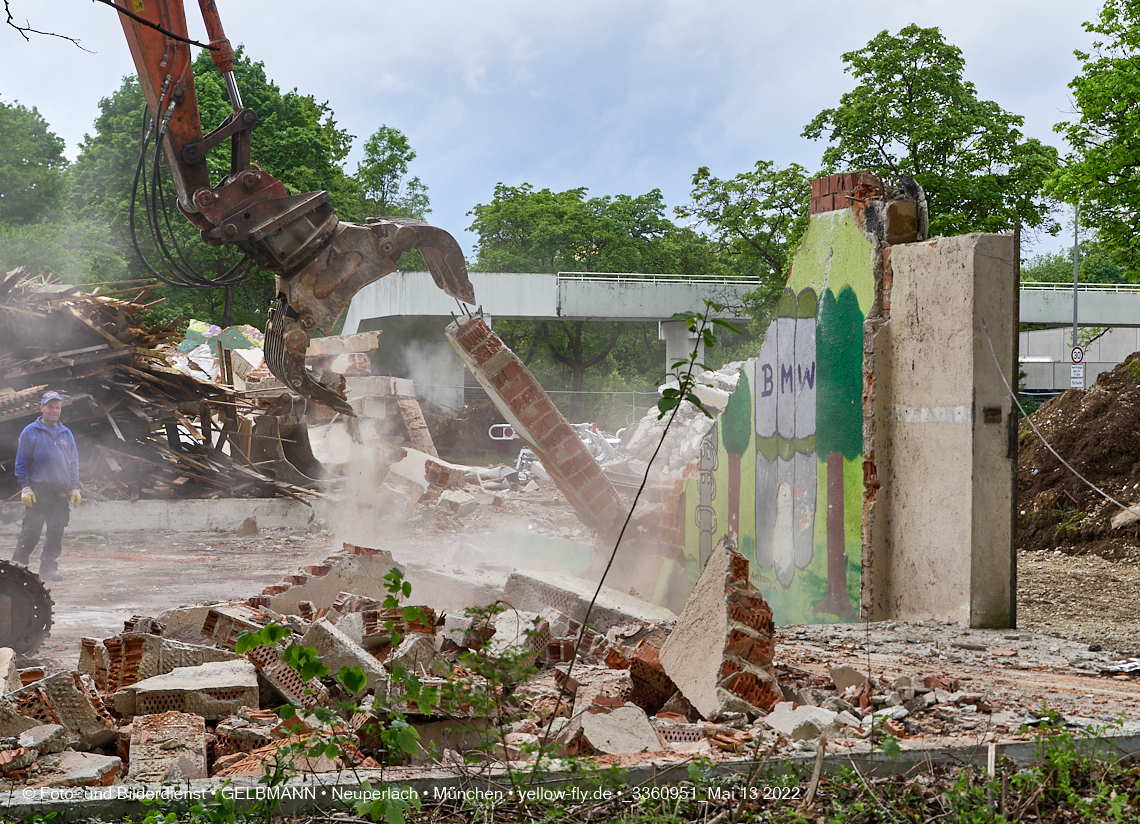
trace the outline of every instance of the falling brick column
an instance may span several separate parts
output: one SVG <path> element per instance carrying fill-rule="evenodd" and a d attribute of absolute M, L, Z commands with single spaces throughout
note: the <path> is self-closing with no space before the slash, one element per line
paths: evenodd
<path fill-rule="evenodd" d="M 527 443 L 540 459 L 547 472 L 582 520 L 602 536 L 611 539 L 616 537 L 626 516 L 626 508 L 612 485 L 564 417 L 558 411 L 532 374 L 480 317 L 459 319 L 447 327 L 445 335 L 518 435 Z"/>

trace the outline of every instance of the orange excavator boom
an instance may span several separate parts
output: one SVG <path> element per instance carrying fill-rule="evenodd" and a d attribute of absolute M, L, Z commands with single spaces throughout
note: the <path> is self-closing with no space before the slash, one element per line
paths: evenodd
<path fill-rule="evenodd" d="M 329 333 L 353 296 L 363 287 L 396 270 L 401 253 L 419 248 L 437 286 L 460 301 L 475 303 L 461 248 L 448 232 L 412 219 L 380 216 L 362 226 L 339 221 L 326 191 L 291 195 L 281 181 L 250 163 L 250 136 L 258 121 L 256 112 L 243 106 L 234 72 L 234 57 L 214 0 L 199 0 L 213 62 L 223 76 L 233 110 L 219 125 L 204 136 L 194 87 L 193 58 L 182 0 L 115 0 L 144 94 L 152 116 L 151 129 L 172 176 L 179 210 L 199 229 L 206 243 L 237 248 L 255 265 L 276 275 L 277 299 L 266 328 L 265 353 L 268 369 L 299 395 L 353 415 L 340 387 L 321 384 L 304 366 L 311 329 Z M 206 162 L 208 152 L 229 138 L 231 146 L 230 171 L 213 185 Z"/>

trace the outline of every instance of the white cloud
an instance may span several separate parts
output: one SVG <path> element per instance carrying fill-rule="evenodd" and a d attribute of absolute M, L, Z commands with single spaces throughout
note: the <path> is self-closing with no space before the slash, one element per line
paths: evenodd
<path fill-rule="evenodd" d="M 363 139 L 382 123 L 405 130 L 419 155 L 412 169 L 430 187 L 434 221 L 469 243 L 467 210 L 490 199 L 496 181 L 561 189 L 585 185 L 595 194 L 640 193 L 659 186 L 672 206 L 686 200 L 691 173 L 704 164 L 722 177 L 745 170 L 760 158 L 815 167 L 823 147 L 798 137 L 804 125 L 854 84 L 843 72 L 841 53 L 860 48 L 879 31 L 909 24 L 936 25 L 965 53 L 968 75 L 983 96 L 1026 118 L 1026 133 L 1057 144 L 1051 129 L 1068 107 L 1066 85 L 1078 68 L 1071 51 L 1090 42 L 1079 24 L 1098 13 L 1094 0 L 1003 0 L 916 0 L 906 5 L 893 2 L 690 0 L 561 3 L 511 0 L 477 3 L 448 0 L 407 4 L 361 0 L 316 6 L 291 0 L 233 0 L 219 4 L 228 35 L 264 65 L 277 84 L 329 101 L 340 124 L 359 138 L 348 165 L 354 168 Z M 0 30 L 0 96 L 37 106 L 73 153 L 94 120 L 99 98 L 111 94 L 133 67 L 115 15 L 106 6 L 73 0 L 12 0 L 15 14 L 42 28 L 80 37 L 94 55 L 45 37 L 25 44 L 12 30 Z M 189 3 L 192 36 L 204 36 L 195 4 Z"/>

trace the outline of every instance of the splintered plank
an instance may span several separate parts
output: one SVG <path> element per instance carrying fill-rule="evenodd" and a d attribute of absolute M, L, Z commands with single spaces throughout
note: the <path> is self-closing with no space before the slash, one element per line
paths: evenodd
<path fill-rule="evenodd" d="M 99 325 L 92 322 L 75 306 L 66 306 L 67 312 L 70 314 L 91 330 L 108 341 L 112 347 L 118 348 L 122 348 L 128 345 L 105 330 Z"/>

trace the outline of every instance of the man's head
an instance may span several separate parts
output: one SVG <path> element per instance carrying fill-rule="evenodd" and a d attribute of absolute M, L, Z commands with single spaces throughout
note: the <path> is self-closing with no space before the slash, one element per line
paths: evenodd
<path fill-rule="evenodd" d="M 44 423 L 50 426 L 56 425 L 59 421 L 62 409 L 62 400 L 60 394 L 54 391 L 49 391 L 43 395 L 41 403 L 41 413 Z"/>

